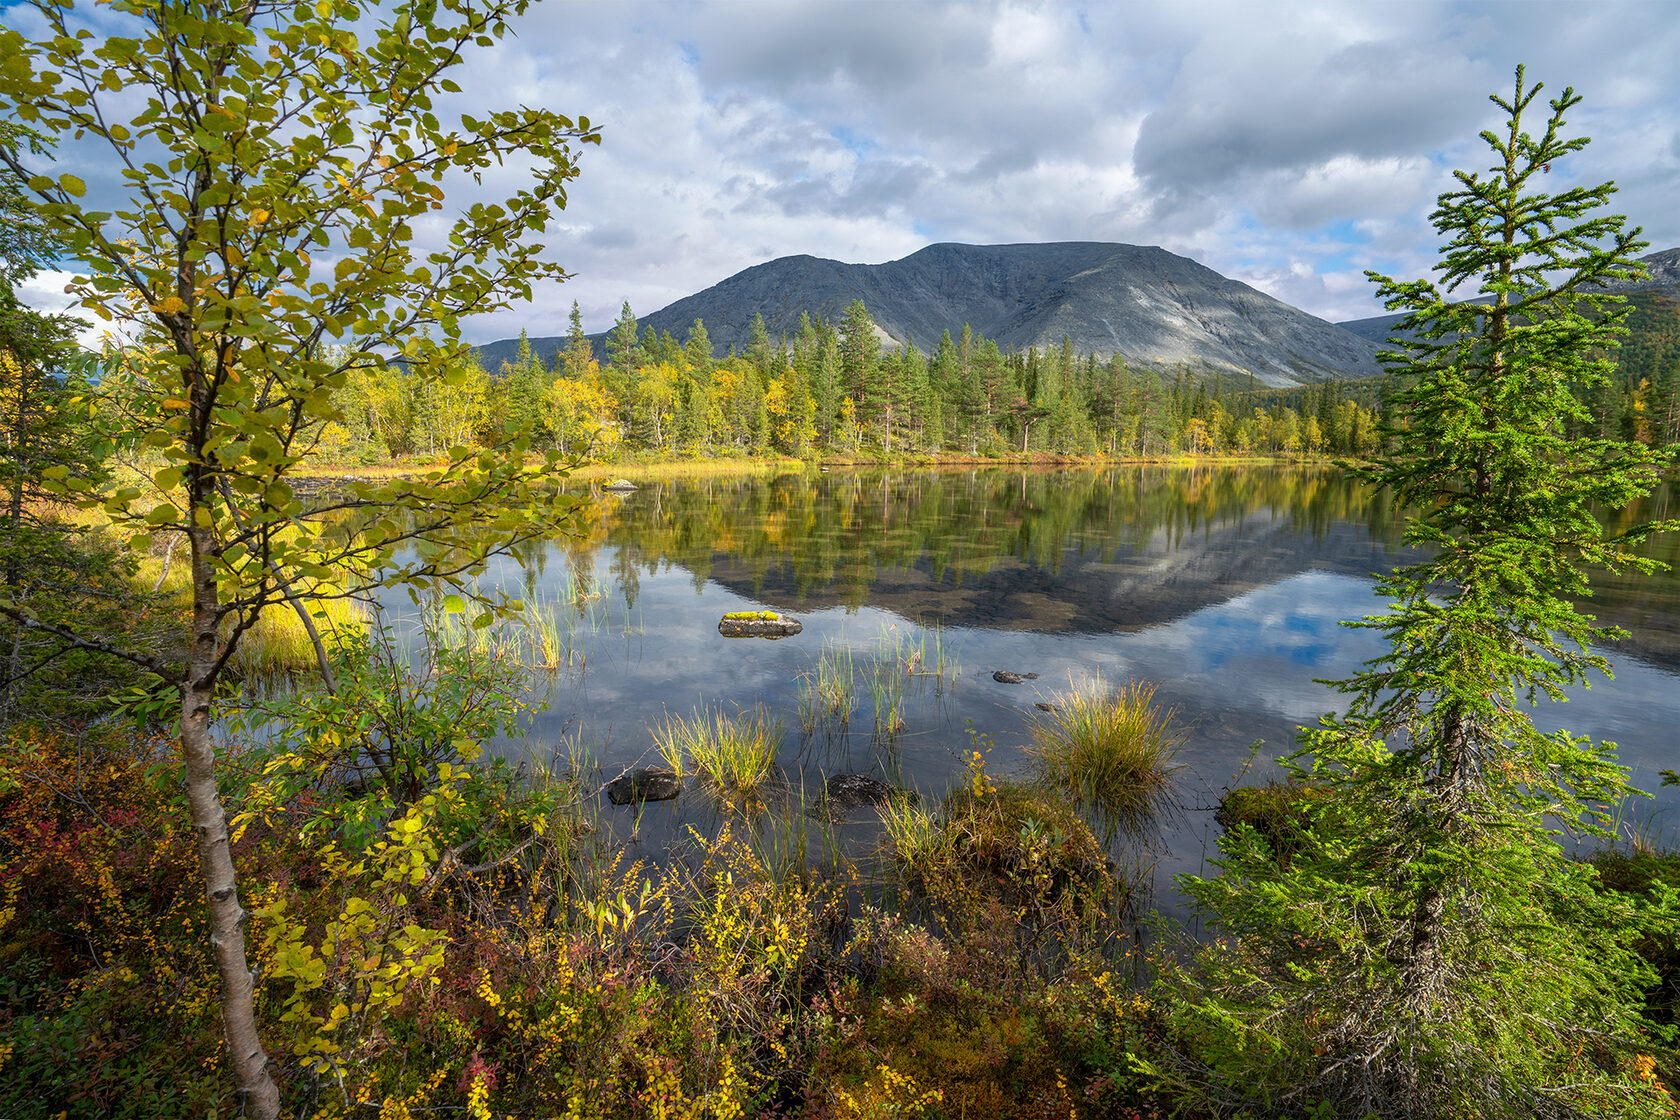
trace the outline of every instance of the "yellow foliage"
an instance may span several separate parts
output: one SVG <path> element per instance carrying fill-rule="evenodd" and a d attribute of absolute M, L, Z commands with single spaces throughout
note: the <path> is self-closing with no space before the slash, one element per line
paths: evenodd
<path fill-rule="evenodd" d="M 288 899 L 281 894 L 255 912 L 264 927 L 264 945 L 271 955 L 270 976 L 292 982 L 281 1020 L 294 1028 L 292 1051 L 306 1066 L 319 1072 L 342 1071 L 363 1034 L 362 1026 L 397 1006 L 415 983 L 427 978 L 443 963 L 446 937 L 442 932 L 397 923 L 408 902 L 408 891 L 422 886 L 439 853 L 428 828 L 442 802 L 455 796 L 447 784 L 441 793 L 426 796 L 390 825 L 387 837 L 358 859 L 331 844 L 316 853 L 330 890 L 342 898 L 336 919 L 327 922 L 318 944 L 312 942 L 308 920 L 288 913 Z"/>
<path fill-rule="evenodd" d="M 943 1092 L 937 1088 L 922 1090 L 912 1077 L 893 1071 L 888 1065 L 880 1064 L 857 1094 L 841 1089 L 836 1094 L 841 1116 L 867 1120 L 883 1120 L 887 1118 L 928 1116 L 930 1108 L 943 1101 Z"/>

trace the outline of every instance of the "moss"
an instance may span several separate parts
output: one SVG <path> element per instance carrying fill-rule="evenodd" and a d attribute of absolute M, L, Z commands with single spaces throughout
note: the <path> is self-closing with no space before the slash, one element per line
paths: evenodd
<path fill-rule="evenodd" d="M 1272 779 L 1262 786 L 1237 788 L 1227 791 L 1215 813 L 1215 821 L 1227 832 L 1243 824 L 1253 827 L 1266 842 L 1280 864 L 1286 865 L 1301 846 L 1312 823 L 1312 808 L 1330 792 L 1322 787 L 1296 781 L 1280 782 Z"/>
<path fill-rule="evenodd" d="M 740 621 L 760 620 L 765 621 L 777 621 L 780 617 L 776 611 L 761 610 L 759 611 L 740 611 L 727 613 L 723 616 L 725 620 Z"/>
<path fill-rule="evenodd" d="M 1065 798 L 1041 785 L 1004 781 L 982 794 L 960 789 L 945 802 L 943 828 L 951 854 L 970 872 L 989 878 L 998 895 L 1015 905 L 1053 903 L 1071 889 L 1077 894 L 1103 890 L 1107 876 L 1106 853 L 1086 821 Z"/>

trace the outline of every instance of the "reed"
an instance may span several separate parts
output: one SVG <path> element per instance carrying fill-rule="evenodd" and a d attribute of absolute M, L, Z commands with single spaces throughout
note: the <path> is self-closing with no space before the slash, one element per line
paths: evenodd
<path fill-rule="evenodd" d="M 857 671 L 851 651 L 844 646 L 833 646 L 823 652 L 812 670 L 802 674 L 799 689 L 799 707 L 802 730 L 809 736 L 820 726 L 832 733 L 843 729 L 848 725 L 856 706 L 855 688 Z"/>
<path fill-rule="evenodd" d="M 1177 711 L 1155 706 L 1155 686 L 1137 681 L 1110 691 L 1097 680 L 1054 698 L 1050 713 L 1034 715 L 1027 753 L 1048 782 L 1067 793 L 1105 822 L 1134 837 L 1151 827 L 1168 803 L 1178 766 L 1172 762 L 1188 735 L 1176 725 Z"/>
<path fill-rule="evenodd" d="M 932 815 L 908 797 L 895 796 L 880 804 L 879 815 L 888 847 L 903 868 L 913 873 L 927 870 L 940 862 L 945 854 L 946 839 L 938 823 Z"/>
<path fill-rule="evenodd" d="M 230 662 L 235 672 L 249 679 L 314 669 L 318 663 L 314 645 L 296 612 L 288 602 L 269 605 L 261 614 L 256 624 L 242 635 Z M 367 634 L 368 622 L 366 614 L 359 603 L 346 597 L 306 600 L 305 605 L 324 644 L 331 648 L 339 636 L 361 636 Z"/>
<path fill-rule="evenodd" d="M 699 711 L 691 717 L 671 716 L 654 734 L 656 746 L 667 765 L 680 776 L 695 773 L 726 794 L 750 794 L 760 789 L 770 778 L 782 738 L 782 723 L 761 706 L 731 716 L 719 711 Z"/>

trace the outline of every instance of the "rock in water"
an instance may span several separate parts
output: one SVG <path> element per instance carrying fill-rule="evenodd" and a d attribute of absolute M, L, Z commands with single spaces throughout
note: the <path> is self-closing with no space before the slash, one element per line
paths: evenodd
<path fill-rule="evenodd" d="M 681 794 L 683 787 L 680 777 L 672 770 L 661 768 L 640 768 L 619 776 L 606 786 L 607 797 L 613 805 L 623 805 L 648 801 L 661 801 L 673 799 Z"/>
<path fill-rule="evenodd" d="M 810 806 L 809 815 L 818 819 L 831 820 L 865 804 L 881 804 L 897 796 L 903 796 L 912 801 L 917 800 L 917 795 L 867 775 L 861 774 L 836 774 L 826 781 L 822 795 Z"/>
<path fill-rule="evenodd" d="M 1038 674 L 1034 672 L 1022 674 L 999 669 L 993 673 L 993 678 L 996 682 L 1006 684 L 1018 684 L 1028 680 L 1038 679 Z"/>
<path fill-rule="evenodd" d="M 803 625 L 797 620 L 783 617 L 769 618 L 734 618 L 724 617 L 718 624 L 718 632 L 725 637 L 736 638 L 758 637 L 775 639 L 800 634 Z"/>

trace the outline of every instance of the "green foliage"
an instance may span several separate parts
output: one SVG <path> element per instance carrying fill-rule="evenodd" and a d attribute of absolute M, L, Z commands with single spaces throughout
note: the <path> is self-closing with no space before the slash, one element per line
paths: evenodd
<path fill-rule="evenodd" d="M 1339 687 L 1351 702 L 1305 735 L 1291 772 L 1325 790 L 1287 863 L 1250 827 L 1226 833 L 1219 878 L 1180 880 L 1225 938 L 1203 952 L 1182 988 L 1192 1065 L 1211 1064 L 1215 1097 L 1303 1115 L 1315 1097 L 1329 1109 L 1387 1117 L 1654 1115 L 1673 1104 L 1650 1078 L 1640 1009 L 1648 971 L 1630 945 L 1650 917 L 1622 897 L 1592 890 L 1593 873 L 1567 857 L 1554 835 L 1559 827 L 1602 833 L 1601 805 L 1618 803 L 1628 790 L 1610 745 L 1535 729 L 1526 708 L 1609 667 L 1590 645 L 1617 636 L 1580 611 L 1588 568 L 1649 570 L 1632 549 L 1660 525 L 1605 532 L 1592 511 L 1619 508 L 1654 484 L 1650 449 L 1612 439 L 1571 437 L 1569 425 L 1584 416 L 1574 390 L 1604 383 L 1623 313 L 1619 299 L 1593 287 L 1628 274 L 1638 238 L 1618 217 L 1595 216 L 1612 185 L 1539 193 L 1536 178 L 1587 143 L 1559 135 L 1576 95 L 1566 89 L 1537 137 L 1522 126 L 1537 93 L 1520 70 L 1502 129 L 1482 134 L 1497 158 L 1489 174 L 1457 172 L 1458 189 L 1442 195 L 1432 220 L 1446 239 L 1438 282 L 1378 280 L 1390 308 L 1409 310 L 1404 347 L 1384 357 L 1402 375 L 1391 452 L 1357 473 L 1415 512 L 1406 537 L 1430 556 L 1381 579 L 1390 612 L 1356 623 L 1385 635 L 1390 649 Z M 1487 301 L 1459 300 L 1462 285 Z"/>
<path fill-rule="evenodd" d="M 414 665 L 387 633 L 345 635 L 328 655 L 337 689 L 283 692 L 242 712 L 230 722 L 234 731 L 260 734 L 266 743 L 240 770 L 261 759 L 261 779 L 238 771 L 229 775 L 230 784 L 247 785 L 242 819 L 247 821 L 289 811 L 307 790 L 324 799 L 327 809 L 301 822 L 302 834 L 334 829 L 356 850 L 384 832 L 388 821 L 429 796 L 441 769 L 479 763 L 481 741 L 514 733 L 530 710 L 524 699 L 522 666 L 490 652 L 455 649 L 428 640 Z M 541 827 L 546 807 L 539 795 L 511 823 L 495 814 L 485 818 L 469 810 L 499 801 L 498 790 L 515 783 L 499 759 L 472 766 L 461 775 L 471 793 L 434 806 L 427 819 L 438 841 L 449 847 L 470 839 L 481 852 L 501 850 L 524 838 L 508 832 Z"/>
<path fill-rule="evenodd" d="M 1598 889 L 1630 896 L 1653 920 L 1631 944 L 1651 968 L 1655 980 L 1645 990 L 1647 1012 L 1653 1021 L 1671 1029 L 1680 1023 L 1680 936 L 1670 918 L 1676 908 L 1675 892 L 1680 892 L 1680 852 L 1611 848 L 1594 853 L 1589 861 L 1598 875 Z M 1667 1080 L 1674 1085 L 1680 1072 L 1680 1050 L 1669 1046 Z"/>
<path fill-rule="evenodd" d="M 331 895 L 339 911 L 315 939 L 306 923 L 287 913 L 287 899 L 282 895 L 254 913 L 264 928 L 263 945 L 269 952 L 269 975 L 289 987 L 280 1021 L 292 1028 L 291 1054 L 311 1074 L 335 1072 L 342 1079 L 344 1065 L 357 1061 L 356 1044 L 368 1034 L 370 1027 L 399 1004 L 414 985 L 428 979 L 443 963 L 445 934 L 404 921 L 410 893 L 423 889 L 440 853 L 430 827 L 441 801 L 459 796 L 449 785 L 453 774 L 446 763 L 439 768 L 440 790 L 416 801 L 388 827 L 387 836 L 358 857 L 349 857 L 332 844 L 315 853 L 322 864 L 321 890 Z"/>

